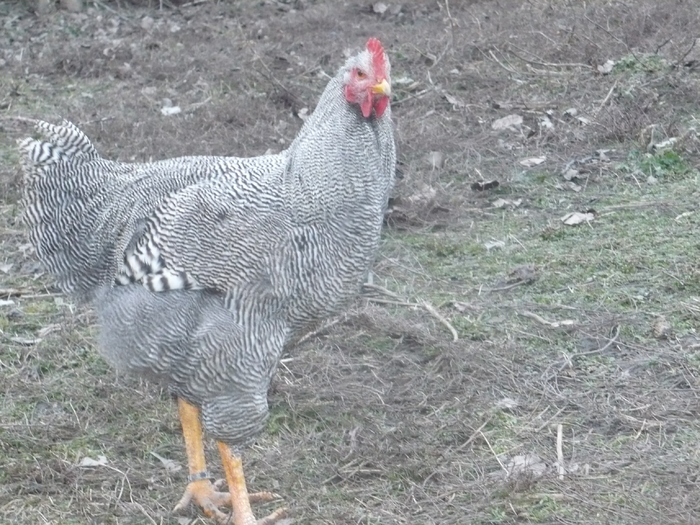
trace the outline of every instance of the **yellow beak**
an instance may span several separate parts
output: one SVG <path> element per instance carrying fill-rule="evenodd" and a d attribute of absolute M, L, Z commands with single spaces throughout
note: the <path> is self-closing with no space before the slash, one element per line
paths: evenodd
<path fill-rule="evenodd" d="M 391 96 L 391 87 L 387 80 L 385 79 L 378 84 L 372 86 L 371 90 L 373 94 L 377 94 L 382 95 L 389 97 Z"/>

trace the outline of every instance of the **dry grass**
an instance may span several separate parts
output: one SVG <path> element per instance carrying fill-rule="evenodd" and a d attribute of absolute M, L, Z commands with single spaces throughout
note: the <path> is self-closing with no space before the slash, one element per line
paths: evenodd
<path fill-rule="evenodd" d="M 668 2 L 410 2 L 379 17 L 366 2 L 204 2 L 178 8 L 175 2 L 84 2 L 90 9 L 76 15 L 62 11 L 36 17 L 23 1 L 0 4 L 5 29 L 0 38 L 0 110 L 2 114 L 71 119 L 87 132 L 104 156 L 127 161 L 193 154 L 255 155 L 285 147 L 302 124 L 297 112 L 312 105 L 347 48 L 357 48 L 370 35 L 380 36 L 391 52 L 394 82 L 394 108 L 402 173 L 373 279 L 396 295 L 369 294 L 343 317 L 286 355 L 270 392 L 271 416 L 267 431 L 246 457 L 250 485 L 283 493 L 296 523 L 313 524 L 698 523 L 698 412 L 700 277 L 697 267 L 698 142 L 694 130 L 698 116 L 700 50 L 693 47 L 700 15 L 691 3 Z M 173 404 L 166 394 L 131 377 L 117 377 L 97 354 L 93 314 L 56 295 L 27 245 L 17 203 L 20 190 L 14 139 L 28 131 L 10 120 L 0 120 L 0 289 L 24 289 L 24 295 L 0 295 L 0 522 L 84 524 L 205 523 L 193 513 L 190 521 L 169 514 L 185 486 L 185 472 L 168 470 L 152 453 L 184 465 L 185 457 Z M 570 228 L 559 221 L 567 212 L 595 210 L 594 222 Z M 491 123 L 513 113 L 523 117 L 523 125 L 511 131 L 493 131 Z M 159 112 L 167 97 L 184 112 L 167 118 Z M 651 146 L 671 137 L 682 138 L 667 151 L 652 154 Z M 79 467 L 83 458 L 107 457 L 107 467 Z M 501 185 L 487 191 L 472 191 L 473 182 L 495 180 Z M 546 156 L 544 163 L 527 168 L 520 160 Z M 608 75 L 596 69 L 610 59 L 617 63 Z M 456 343 L 440 318 L 447 319 L 460 336 Z M 568 167 L 580 172 L 570 182 L 561 175 Z M 520 204 L 494 207 L 499 198 Z M 427 300 L 439 315 L 421 306 Z"/>

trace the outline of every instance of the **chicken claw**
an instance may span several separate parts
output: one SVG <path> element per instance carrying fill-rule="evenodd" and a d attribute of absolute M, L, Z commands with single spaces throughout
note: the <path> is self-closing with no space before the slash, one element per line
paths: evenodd
<path fill-rule="evenodd" d="M 231 507 L 231 495 L 227 492 L 218 492 L 209 479 L 203 479 L 190 482 L 187 486 L 183 496 L 173 510 L 173 512 L 181 512 L 188 507 L 191 502 L 200 507 L 206 516 L 213 518 L 220 523 L 227 523 L 229 519 L 228 515 L 220 511 L 218 507 Z"/>

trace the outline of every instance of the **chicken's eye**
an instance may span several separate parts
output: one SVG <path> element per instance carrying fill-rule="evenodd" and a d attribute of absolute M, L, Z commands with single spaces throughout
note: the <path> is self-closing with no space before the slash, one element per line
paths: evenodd
<path fill-rule="evenodd" d="M 358 79 L 364 79 L 368 76 L 363 71 L 359 70 L 357 70 L 356 74 Z"/>

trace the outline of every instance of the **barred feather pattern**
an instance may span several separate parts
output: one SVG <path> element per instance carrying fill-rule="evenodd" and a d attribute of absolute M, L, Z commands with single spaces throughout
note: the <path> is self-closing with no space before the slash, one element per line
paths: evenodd
<path fill-rule="evenodd" d="M 101 325 L 100 346 L 104 355 L 118 367 L 165 383 L 171 392 L 201 407 L 204 427 L 213 437 L 236 447 L 246 445 L 263 428 L 267 414 L 266 394 L 284 345 L 309 325 L 337 312 L 356 292 L 370 266 L 378 246 L 384 211 L 394 178 L 395 154 L 390 108 L 380 117 L 365 118 L 343 95 L 344 79 L 351 68 L 371 60 L 367 50 L 350 59 L 329 83 L 316 108 L 288 150 L 279 154 L 245 159 L 230 157 L 186 157 L 145 164 L 125 164 L 102 159 L 84 134 L 69 122 L 57 127 L 40 121 L 36 126 L 44 138 L 19 141 L 25 178 L 25 218 L 38 255 L 63 290 L 95 302 Z"/>

